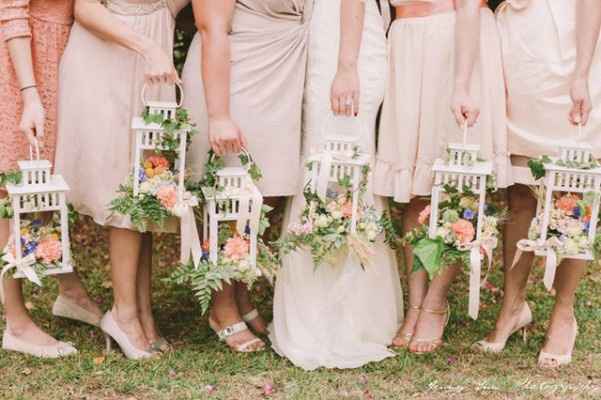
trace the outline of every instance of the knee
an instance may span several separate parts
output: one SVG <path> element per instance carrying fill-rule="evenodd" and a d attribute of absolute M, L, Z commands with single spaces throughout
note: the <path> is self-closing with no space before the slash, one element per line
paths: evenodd
<path fill-rule="evenodd" d="M 533 213 L 536 207 L 536 199 L 533 194 L 531 190 L 528 186 L 518 184 L 511 187 L 508 192 L 509 198 L 509 207 L 513 213 L 520 212 L 524 212 Z"/>

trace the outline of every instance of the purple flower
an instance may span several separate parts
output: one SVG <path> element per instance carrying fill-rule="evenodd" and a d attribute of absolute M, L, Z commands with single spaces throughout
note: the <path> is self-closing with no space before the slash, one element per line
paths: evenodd
<path fill-rule="evenodd" d="M 139 182 L 144 182 L 146 179 L 146 175 L 144 170 L 140 168 L 138 176 Z"/>
<path fill-rule="evenodd" d="M 581 210 L 580 207 L 576 206 L 578 207 L 574 207 L 572 211 L 572 216 L 576 218 L 580 218 L 581 214 Z"/>
<path fill-rule="evenodd" d="M 35 228 L 36 227 L 41 227 L 43 225 L 41 220 L 40 219 L 36 219 L 31 222 L 31 226 Z"/>
<path fill-rule="evenodd" d="M 26 256 L 30 254 L 35 252 L 37 248 L 38 244 L 37 242 L 33 241 L 26 244 L 24 250 L 24 255 Z"/>
<path fill-rule="evenodd" d="M 463 218 L 467 220 L 472 220 L 475 216 L 475 212 L 469 209 L 465 209 L 463 213 Z"/>

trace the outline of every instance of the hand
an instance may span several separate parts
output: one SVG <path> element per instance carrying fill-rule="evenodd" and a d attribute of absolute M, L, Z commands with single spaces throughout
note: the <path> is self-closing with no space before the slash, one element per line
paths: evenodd
<path fill-rule="evenodd" d="M 143 55 L 147 65 L 146 67 L 145 80 L 147 84 L 174 84 L 180 81 L 172 60 L 163 50 L 163 49 L 155 45 L 150 45 Z"/>
<path fill-rule="evenodd" d="M 586 125 L 588 121 L 592 107 L 589 91 L 588 84 L 585 79 L 574 79 L 570 89 L 570 94 L 572 101 L 572 107 L 569 113 L 569 119 L 572 124 L 577 125 L 581 124 Z"/>
<path fill-rule="evenodd" d="M 31 146 L 35 146 L 37 144 L 41 149 L 44 135 L 45 115 L 45 111 L 36 88 L 32 87 L 24 90 L 22 94 L 23 98 L 23 110 L 19 126 L 19 130 L 25 135 Z"/>
<path fill-rule="evenodd" d="M 459 126 L 464 127 L 466 123 L 471 128 L 477 121 L 480 115 L 480 111 L 478 106 L 468 93 L 466 90 L 455 90 L 451 102 L 451 110 L 454 115 Z"/>
<path fill-rule="evenodd" d="M 219 156 L 230 154 L 236 154 L 241 152 L 242 148 L 246 147 L 247 143 L 245 138 L 238 126 L 228 117 L 224 118 L 219 118 L 209 119 L 209 142 L 214 152 Z"/>
<path fill-rule="evenodd" d="M 331 109 L 335 115 L 357 116 L 359 112 L 360 94 L 360 83 L 358 71 L 356 66 L 350 67 L 339 67 L 331 87 Z"/>

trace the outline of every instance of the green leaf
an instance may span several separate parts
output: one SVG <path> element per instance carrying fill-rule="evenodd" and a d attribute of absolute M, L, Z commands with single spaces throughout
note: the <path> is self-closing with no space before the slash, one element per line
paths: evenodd
<path fill-rule="evenodd" d="M 433 279 L 438 274 L 442 267 L 442 261 L 443 251 L 445 246 L 443 240 L 440 238 L 434 239 L 424 238 L 417 243 L 413 248 L 413 252 L 415 256 L 423 266 L 423 267 L 427 272 L 430 279 Z"/>

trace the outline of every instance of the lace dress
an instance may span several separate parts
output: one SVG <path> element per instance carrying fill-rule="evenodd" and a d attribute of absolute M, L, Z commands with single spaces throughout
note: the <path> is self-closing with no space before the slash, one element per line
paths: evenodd
<path fill-rule="evenodd" d="M 354 368 L 395 355 L 387 347 L 391 342 L 402 319 L 402 296 L 395 255 L 384 243 L 377 242 L 372 261 L 364 270 L 354 255 L 349 254 L 334 265 L 326 264 L 315 267 L 308 251 L 301 250 L 284 257 L 282 268 L 277 277 L 274 300 L 274 320 L 270 328 L 270 338 L 275 351 L 303 369 L 312 370 L 320 367 L 333 368 Z M 326 132 L 349 135 L 358 140 L 361 150 L 375 155 L 375 120 L 384 94 L 387 75 L 387 60 L 384 24 L 375 0 L 366 1 L 364 28 L 358 66 L 361 85 L 360 113 L 358 118 L 335 118 L 330 109 L 330 88 L 335 75 L 338 58 L 341 0 L 316 0 L 314 9 L 309 50 L 309 61 L 304 106 L 303 153 L 308 156 L 313 148 L 322 143 Z M 297 222 L 304 205 L 303 194 L 297 194 L 290 202 L 283 225 L 288 226 Z M 368 188 L 366 199 L 381 211 L 385 203 Z"/>
<path fill-rule="evenodd" d="M 73 0 L 2 0 L 0 4 L 0 130 L 0 173 L 16 168 L 16 161 L 25 158 L 28 153 L 28 143 L 25 137 L 18 129 L 23 107 L 19 83 L 10 56 L 7 43 L 10 39 L 22 37 L 31 37 L 33 62 L 36 82 L 46 114 L 43 157 L 52 160 L 54 159 L 56 140 L 58 73 L 59 63 L 68 38 L 73 18 Z"/>
<path fill-rule="evenodd" d="M 142 57 L 129 49 L 100 39 L 76 22 L 63 58 L 60 72 L 59 111 L 59 141 L 57 147 L 56 168 L 70 184 L 69 200 L 78 212 L 92 217 L 98 224 L 127 229 L 135 229 L 128 217 L 112 213 L 109 209 L 110 202 L 116 197 L 119 185 L 125 182 L 131 171 L 134 141 L 130 128 L 132 117 L 141 114 L 143 107 L 140 96 L 146 65 Z M 175 22 L 165 0 L 147 0 L 143 2 L 131 0 L 108 0 L 106 4 L 109 11 L 125 24 L 138 33 L 152 39 L 170 55 L 172 51 Z M 149 99 L 166 101 L 174 99 L 175 91 L 172 86 L 151 87 L 146 91 Z M 166 230 L 173 230 L 171 225 Z"/>

